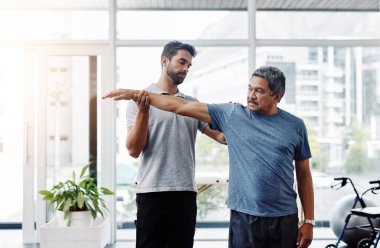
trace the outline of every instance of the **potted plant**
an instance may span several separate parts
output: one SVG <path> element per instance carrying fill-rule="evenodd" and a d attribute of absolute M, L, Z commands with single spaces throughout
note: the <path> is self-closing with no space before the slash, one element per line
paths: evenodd
<path fill-rule="evenodd" d="M 91 162 L 82 168 L 79 178 L 77 179 L 75 171 L 72 174 L 72 178 L 64 182 L 60 182 L 53 186 L 51 190 L 42 190 L 38 192 L 45 197 L 42 199 L 49 202 L 49 207 L 51 207 L 55 204 L 54 210 L 56 210 L 58 225 L 71 226 L 89 226 L 93 217 L 94 221 L 98 214 L 104 218 L 105 214 L 108 209 L 103 198 L 104 195 L 112 195 L 115 193 L 110 190 L 103 187 L 98 190 L 98 188 L 94 181 L 86 172 L 91 164 Z M 80 224 L 74 223 L 73 222 L 75 218 L 79 219 Z"/>

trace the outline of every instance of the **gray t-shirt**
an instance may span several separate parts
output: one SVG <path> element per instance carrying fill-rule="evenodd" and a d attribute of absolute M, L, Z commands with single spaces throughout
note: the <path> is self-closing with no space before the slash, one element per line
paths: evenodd
<path fill-rule="evenodd" d="M 195 180 L 195 143 L 197 130 L 203 131 L 207 124 L 192 118 L 178 115 L 170 112 L 163 111 L 151 106 L 149 112 L 148 136 L 146 144 L 140 156 L 140 165 L 137 178 L 137 182 L 138 186 L 137 193 L 159 192 L 166 191 L 197 191 Z M 127 108 L 127 126 L 129 127 L 135 124 L 138 107 L 133 101 L 129 101 Z M 160 94 L 169 94 L 161 90 L 156 84 L 151 84 L 145 91 Z M 174 95 L 192 101 L 196 101 L 196 99 L 178 92 Z"/>

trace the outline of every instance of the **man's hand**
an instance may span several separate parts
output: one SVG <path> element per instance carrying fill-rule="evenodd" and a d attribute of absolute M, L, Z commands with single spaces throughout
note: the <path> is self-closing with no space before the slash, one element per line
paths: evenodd
<path fill-rule="evenodd" d="M 137 105 L 140 112 L 142 112 L 146 113 L 149 111 L 150 105 L 149 97 L 146 92 L 147 91 L 142 90 L 137 94 L 133 94 L 132 99 L 133 97 L 133 99 Z"/>
<path fill-rule="evenodd" d="M 299 228 L 297 236 L 297 248 L 306 248 L 311 244 L 313 237 L 313 226 L 309 224 L 304 224 Z"/>
<path fill-rule="evenodd" d="M 118 101 L 119 100 L 130 100 L 133 98 L 133 94 L 138 94 L 139 92 L 138 90 L 124 89 L 116 89 L 118 90 L 113 90 L 105 94 L 102 98 L 102 99 L 111 98 L 114 100 Z"/>
<path fill-rule="evenodd" d="M 216 136 L 216 139 L 215 140 L 219 142 L 221 144 L 227 145 L 227 142 L 223 133 L 219 132 Z"/>

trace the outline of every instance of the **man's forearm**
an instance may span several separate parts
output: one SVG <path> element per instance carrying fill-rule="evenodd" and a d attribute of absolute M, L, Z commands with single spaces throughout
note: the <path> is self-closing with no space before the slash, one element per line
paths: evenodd
<path fill-rule="evenodd" d="M 207 105 L 203 103 L 190 101 L 183 99 L 179 97 L 163 95 L 142 91 L 149 99 L 150 104 L 155 107 L 167 111 L 172 112 L 177 114 L 191 117 L 211 124 L 211 118 L 208 112 Z M 138 95 L 140 92 L 139 90 L 125 89 L 118 89 L 107 93 L 102 97 L 103 99 L 110 98 L 117 101 L 120 100 L 126 100 L 137 99 Z"/>
<path fill-rule="evenodd" d="M 307 160 L 303 161 L 297 161 L 296 163 L 297 169 L 297 173 L 298 191 L 301 202 L 303 208 L 305 219 L 314 219 L 314 194 L 312 178 L 311 173 L 309 167 L 309 162 L 310 161 Z"/>
<path fill-rule="evenodd" d="M 150 105 L 165 111 L 181 114 L 180 111 L 181 108 L 188 103 L 188 101 L 184 99 L 179 97 L 157 94 L 149 92 L 146 92 L 148 96 L 150 101 Z"/>
<path fill-rule="evenodd" d="M 305 219 L 314 219 L 314 195 L 312 186 L 308 185 L 312 183 L 306 182 L 299 184 L 299 192 L 301 203 L 303 208 L 304 214 Z"/>
<path fill-rule="evenodd" d="M 129 155 L 135 158 L 139 157 L 139 156 L 141 152 L 145 146 L 147 140 L 148 130 L 148 126 L 149 112 L 138 112 L 136 117 L 136 121 L 134 125 L 134 126 L 129 129 L 128 130 L 126 145 Z"/>

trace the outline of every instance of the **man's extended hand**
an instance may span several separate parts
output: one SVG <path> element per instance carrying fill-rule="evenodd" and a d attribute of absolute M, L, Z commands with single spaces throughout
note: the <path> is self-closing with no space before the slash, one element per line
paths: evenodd
<path fill-rule="evenodd" d="M 313 226 L 309 224 L 304 224 L 299 228 L 297 236 L 297 248 L 306 248 L 311 244 L 313 237 Z"/>
<path fill-rule="evenodd" d="M 118 90 L 113 90 L 105 94 L 102 98 L 102 99 L 111 98 L 114 100 L 118 101 L 119 100 L 130 100 L 133 98 L 133 94 L 138 94 L 139 92 L 138 90 L 122 89 L 116 89 Z"/>

